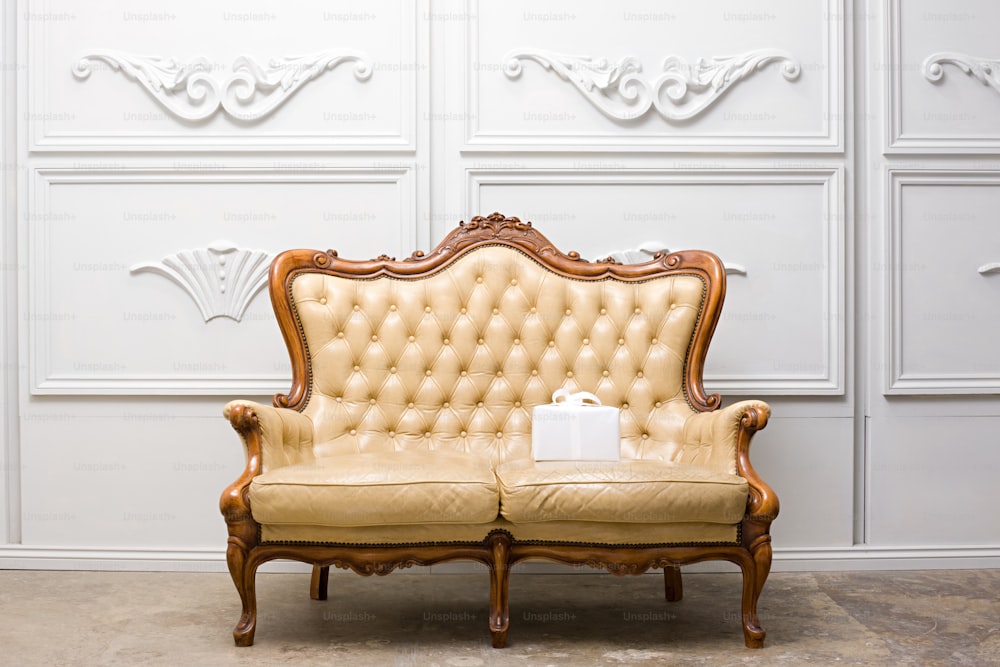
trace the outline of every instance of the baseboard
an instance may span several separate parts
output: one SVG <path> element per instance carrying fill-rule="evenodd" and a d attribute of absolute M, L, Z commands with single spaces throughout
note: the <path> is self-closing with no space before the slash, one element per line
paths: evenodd
<path fill-rule="evenodd" d="M 876 570 L 979 569 L 1000 569 L 1000 548 L 994 547 L 858 547 L 775 549 L 772 572 Z M 224 550 L 211 548 L 178 550 L 130 548 L 87 549 L 83 548 L 0 545 L 0 569 L 137 571 L 194 572 L 227 572 Z M 591 573 L 599 571 L 590 568 L 531 562 L 517 565 L 517 569 L 526 573 Z M 477 572 L 483 569 L 477 564 L 455 562 L 424 568 L 411 568 L 406 573 L 420 574 Z M 290 561 L 276 561 L 263 565 L 261 572 L 309 572 L 309 565 Z M 723 562 L 707 562 L 684 567 L 687 572 L 736 572 L 736 566 Z"/>

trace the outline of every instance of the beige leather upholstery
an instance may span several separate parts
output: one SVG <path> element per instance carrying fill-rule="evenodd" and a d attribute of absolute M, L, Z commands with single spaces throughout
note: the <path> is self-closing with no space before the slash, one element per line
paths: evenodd
<path fill-rule="evenodd" d="M 639 282 L 574 280 L 554 274 L 511 246 L 484 246 L 469 252 L 434 275 L 421 280 L 399 280 L 387 277 L 359 280 L 307 272 L 295 277 L 291 292 L 307 343 L 315 383 L 304 413 L 316 427 L 311 437 L 316 458 L 370 452 L 447 450 L 485 457 L 494 464 L 530 458 L 531 407 L 548 401 L 556 388 L 592 391 L 607 405 L 621 406 L 622 458 L 668 461 L 696 460 L 721 472 L 734 473 L 735 448 L 725 440 L 708 453 L 699 432 L 685 433 L 685 420 L 693 414 L 682 391 L 683 364 L 705 288 L 696 276 L 676 275 Z"/>
<path fill-rule="evenodd" d="M 511 522 L 574 521 L 644 523 L 667 523 L 694 522 L 736 524 L 742 519 L 746 509 L 747 483 L 743 478 L 700 466 L 633 460 L 617 462 L 547 462 L 519 461 L 505 463 L 498 467 L 502 515 Z"/>
<path fill-rule="evenodd" d="M 496 478 L 486 459 L 445 451 L 401 452 L 351 454 L 273 469 L 254 478 L 249 493 L 255 519 L 262 524 L 289 524 L 335 526 L 363 526 L 392 524 L 489 523 L 497 517 L 499 502 Z"/>
<path fill-rule="evenodd" d="M 482 539 L 492 528 L 503 527 L 519 539 L 603 541 L 622 543 L 733 542 L 747 504 L 747 482 L 735 474 L 739 420 L 748 405 L 767 410 L 765 403 L 748 402 L 701 414 L 690 407 L 682 386 L 684 362 L 704 294 L 704 283 L 694 275 L 670 275 L 634 282 L 614 280 L 584 281 L 557 275 L 512 246 L 488 245 L 474 250 L 420 281 L 385 277 L 363 280 L 305 271 L 293 279 L 291 296 L 306 343 L 313 383 L 303 412 L 251 404 L 261 423 L 262 470 L 249 487 L 250 504 L 264 540 L 391 543 Z M 559 388 L 595 392 L 606 405 L 621 406 L 622 462 L 615 464 L 534 464 L 531 454 L 531 411 Z"/>

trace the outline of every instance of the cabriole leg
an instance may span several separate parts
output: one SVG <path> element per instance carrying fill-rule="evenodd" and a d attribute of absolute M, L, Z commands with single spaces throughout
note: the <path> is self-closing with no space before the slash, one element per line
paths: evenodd
<path fill-rule="evenodd" d="M 240 545 L 234 544 L 231 538 L 227 551 L 227 561 L 231 576 L 241 598 L 242 608 L 241 616 L 233 631 L 233 635 L 236 646 L 246 647 L 253 645 L 256 622 L 256 608 L 255 577 L 257 565 L 248 563 L 247 552 Z"/>
<path fill-rule="evenodd" d="M 510 537 L 506 534 L 498 533 L 490 536 L 488 542 L 491 554 L 490 569 L 490 630 L 492 637 L 492 644 L 494 648 L 505 648 L 509 626 L 509 607 L 508 600 Z"/>

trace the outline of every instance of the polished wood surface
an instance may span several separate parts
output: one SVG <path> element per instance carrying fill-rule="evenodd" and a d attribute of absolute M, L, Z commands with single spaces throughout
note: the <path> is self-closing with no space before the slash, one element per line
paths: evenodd
<path fill-rule="evenodd" d="M 616 575 L 635 575 L 663 567 L 666 600 L 678 601 L 683 595 L 680 566 L 706 560 L 727 560 L 739 566 L 743 575 L 742 622 L 746 646 L 763 647 L 764 635 L 756 607 L 772 561 L 769 528 L 780 508 L 774 491 L 760 478 L 750 463 L 749 448 L 753 434 L 767 426 L 767 413 L 750 407 L 740 418 L 737 440 L 737 470 L 750 484 L 746 514 L 740 526 L 739 545 L 637 545 L 519 542 L 504 530 L 492 531 L 482 542 L 376 546 L 321 544 L 261 544 L 260 527 L 253 519 L 247 494 L 252 478 L 261 472 L 261 426 L 251 407 L 239 406 L 230 412 L 230 421 L 246 447 L 247 465 L 242 475 L 224 491 L 219 504 L 229 530 L 227 563 L 242 602 L 242 614 L 233 632 L 236 645 L 251 646 L 256 628 L 255 574 L 259 565 L 279 557 L 313 564 L 309 596 L 319 601 L 327 598 L 329 567 L 349 569 L 362 575 L 385 575 L 397 569 L 456 560 L 478 561 L 489 567 L 489 627 L 494 648 L 506 646 L 510 623 L 508 588 L 511 567 L 525 560 L 543 560 L 604 569 Z M 460 224 L 428 255 L 418 251 L 402 262 L 385 256 L 366 261 L 342 260 L 335 251 L 293 250 L 282 253 L 272 263 L 269 284 L 272 303 L 292 361 L 292 391 L 274 396 L 274 406 L 301 410 L 306 406 L 313 381 L 305 343 L 291 300 L 291 281 L 303 271 L 364 279 L 383 275 L 412 280 L 443 270 L 464 253 L 486 244 L 504 244 L 518 249 L 556 273 L 578 280 L 618 279 L 632 282 L 676 273 L 698 276 L 705 284 L 704 304 L 690 345 L 684 380 L 685 397 L 695 411 L 713 411 L 722 405 L 718 394 L 706 395 L 703 384 L 704 361 L 725 295 L 725 271 L 717 257 L 701 250 L 659 254 L 645 264 L 623 265 L 610 261 L 588 262 L 575 253 L 562 253 L 529 223 L 495 214 Z"/>

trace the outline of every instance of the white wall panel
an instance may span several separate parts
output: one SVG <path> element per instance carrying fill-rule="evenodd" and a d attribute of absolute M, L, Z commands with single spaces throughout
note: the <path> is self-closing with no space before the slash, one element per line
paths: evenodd
<path fill-rule="evenodd" d="M 878 546 L 948 545 L 979 546 L 1000 544 L 1000 524 L 995 511 L 1000 504 L 1000 487 L 996 483 L 1000 473 L 1000 418 L 872 418 L 868 477 L 869 499 L 869 543 Z"/>
<path fill-rule="evenodd" d="M 24 3 L 25 36 L 29 54 L 27 106 L 24 113 L 33 150 L 312 150 L 333 148 L 415 150 L 416 94 L 418 78 L 426 75 L 426 65 L 417 58 L 417 30 L 427 28 L 427 21 L 417 21 L 417 4 L 401 0 L 325 3 L 221 2 L 205 3 L 183 0 L 164 5 L 139 4 L 125 0 L 83 4 L 69 0 L 33 0 Z"/>
<path fill-rule="evenodd" d="M 238 438 L 221 416 L 215 419 L 182 418 L 172 413 L 167 405 L 150 409 L 124 406 L 118 414 L 101 418 L 88 416 L 86 410 L 65 408 L 55 411 L 34 405 L 22 415 L 22 439 L 32 446 L 23 449 L 22 542 L 29 545 L 88 547 L 158 547 L 189 548 L 225 544 L 225 524 L 217 508 L 220 494 L 242 471 L 242 453 Z"/>
<path fill-rule="evenodd" d="M 978 0 L 954 0 L 945 4 L 932 0 L 887 0 L 888 9 L 885 59 L 880 65 L 888 90 L 889 107 L 888 120 L 889 149 L 974 153 L 995 150 L 1000 146 L 1000 132 L 996 120 L 1000 110 L 1000 49 L 995 38 L 1000 21 L 1000 4 Z"/>
<path fill-rule="evenodd" d="M 890 241 L 885 274 L 889 284 L 888 393 L 1000 393 L 1000 346 L 996 346 L 996 333 L 1000 328 L 1000 228 L 996 224 L 996 212 L 1000 207 L 1000 172 L 948 172 L 892 171 L 891 175 Z"/>
<path fill-rule="evenodd" d="M 757 471 L 775 491 L 781 504 L 779 517 L 771 527 L 775 550 L 818 547 L 850 547 L 853 543 L 854 489 L 854 471 L 852 438 L 853 420 L 849 418 L 823 418 L 785 419 L 778 417 L 770 420 L 765 430 L 754 437 L 751 458 Z"/>
<path fill-rule="evenodd" d="M 470 1 L 465 63 L 467 150 L 665 150 L 694 147 L 711 150 L 840 150 L 843 136 L 843 4 L 838 0 L 819 2 L 727 0 L 706 4 L 629 0 L 613 3 L 548 2 L 543 5 L 525 0 L 499 3 Z"/>
<path fill-rule="evenodd" d="M 368 258 L 387 252 L 408 255 L 416 240 L 414 193 L 409 169 L 289 171 L 231 170 L 198 171 L 123 169 L 108 171 L 49 168 L 36 170 L 28 227 L 31 256 L 29 276 L 30 299 L 24 313 L 34 393 L 268 393 L 287 390 L 290 368 L 265 289 L 255 296 L 241 322 L 223 316 L 206 321 L 191 294 L 161 275 L 129 270 L 184 250 L 201 249 L 220 243 L 273 254 L 292 247 L 336 248 L 346 256 Z M 194 272 L 209 284 L 221 267 L 197 261 Z M 238 272 L 231 263 L 226 283 L 232 293 L 238 285 Z"/>
<path fill-rule="evenodd" d="M 613 252 L 656 240 L 669 249 L 700 248 L 712 250 L 726 262 L 743 267 L 747 274 L 729 275 L 726 306 L 708 357 L 705 380 L 711 390 L 752 394 L 834 394 L 843 393 L 844 326 L 843 313 L 843 198 L 837 169 L 791 171 L 780 170 L 681 172 L 661 170 L 616 170 L 468 171 L 470 208 L 484 212 L 496 210 L 532 221 L 561 249 L 579 251 L 584 258 L 599 259 Z"/>

